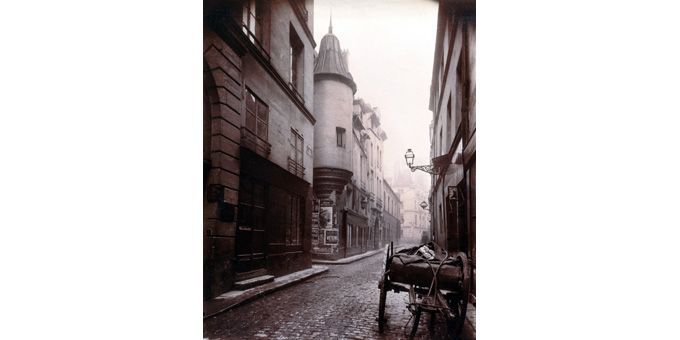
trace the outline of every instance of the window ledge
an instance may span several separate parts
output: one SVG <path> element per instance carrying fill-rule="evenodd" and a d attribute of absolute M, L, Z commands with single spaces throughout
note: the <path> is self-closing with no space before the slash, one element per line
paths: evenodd
<path fill-rule="evenodd" d="M 289 82 L 288 85 L 298 99 L 299 99 L 304 105 L 305 101 L 302 95 L 298 90 L 296 86 L 291 82 Z"/>
<path fill-rule="evenodd" d="M 241 127 L 241 144 L 245 147 L 266 158 L 270 155 L 271 151 L 271 144 L 259 137 L 254 133 L 249 130 L 245 127 Z"/>

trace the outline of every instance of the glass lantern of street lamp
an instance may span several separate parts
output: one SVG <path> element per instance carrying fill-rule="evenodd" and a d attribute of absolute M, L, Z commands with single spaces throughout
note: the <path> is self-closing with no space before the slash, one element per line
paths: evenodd
<path fill-rule="evenodd" d="M 420 204 L 421 208 L 427 210 L 428 204 L 424 201 L 423 200 Z"/>
<path fill-rule="evenodd" d="M 406 162 L 410 169 L 412 167 L 414 160 L 414 152 L 413 154 L 412 149 L 408 149 L 405 155 Z"/>

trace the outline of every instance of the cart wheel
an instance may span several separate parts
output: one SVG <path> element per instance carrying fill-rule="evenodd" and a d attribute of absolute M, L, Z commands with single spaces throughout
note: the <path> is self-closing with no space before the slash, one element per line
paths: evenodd
<path fill-rule="evenodd" d="M 458 337 L 462 331 L 464 324 L 465 320 L 465 316 L 467 308 L 467 292 L 463 292 L 462 296 L 458 294 L 454 294 L 449 301 L 449 305 L 453 310 L 456 315 L 455 319 L 447 320 L 447 329 L 450 338 L 454 339 L 458 339 Z"/>
<path fill-rule="evenodd" d="M 463 269 L 464 277 L 458 292 L 448 295 L 447 300 L 449 306 L 453 311 L 455 315 L 455 319 L 447 320 L 447 327 L 450 338 L 457 338 L 460 334 L 463 328 L 466 317 L 470 280 L 469 265 L 468 267 L 467 258 L 464 253 L 460 252 L 457 256 L 463 264 Z"/>
<path fill-rule="evenodd" d="M 379 311 L 378 319 L 379 329 L 379 333 L 382 333 L 384 329 L 384 326 L 386 322 L 385 315 L 385 308 L 387 288 L 388 283 L 386 281 L 386 277 L 384 277 L 380 286 L 380 290 Z"/>

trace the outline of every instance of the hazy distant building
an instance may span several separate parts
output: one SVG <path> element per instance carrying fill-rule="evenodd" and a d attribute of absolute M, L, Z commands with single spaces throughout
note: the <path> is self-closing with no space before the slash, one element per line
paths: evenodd
<path fill-rule="evenodd" d="M 414 175 L 405 168 L 401 169 L 402 165 L 397 173 L 397 177 L 395 181 L 394 187 L 403 203 L 403 220 L 402 227 L 401 244 L 419 244 L 423 241 L 429 241 L 432 233 L 431 231 L 429 207 L 424 209 L 420 206 L 422 202 L 428 203 L 428 191 L 414 181 Z"/>
<path fill-rule="evenodd" d="M 395 216 L 399 222 L 397 226 L 394 221 L 385 224 L 384 213 L 388 199 L 388 194 L 393 195 L 392 190 L 387 188 L 387 182 L 384 177 L 384 143 L 387 139 L 387 134 L 382 129 L 379 109 L 371 105 L 363 99 L 358 99 L 354 101 L 355 132 L 359 138 L 359 145 L 367 155 L 366 163 L 363 168 L 366 173 L 365 179 L 368 196 L 368 209 L 367 214 L 371 231 L 375 235 L 376 247 L 391 241 L 398 241 L 401 219 L 400 212 L 395 212 L 400 216 Z M 391 201 L 399 198 L 391 197 Z"/>
<path fill-rule="evenodd" d="M 433 114 L 431 137 L 432 164 L 438 169 L 438 174 L 432 177 L 432 187 L 430 197 L 434 238 L 437 243 L 451 251 L 462 251 L 468 254 L 474 270 L 476 262 L 476 114 L 475 106 L 476 100 L 475 57 L 476 26 L 475 0 L 440 0 L 430 99 L 430 109 Z"/>
<path fill-rule="evenodd" d="M 204 5 L 204 44 L 203 48 L 204 88 L 203 122 L 204 130 L 204 214 L 203 224 L 204 254 L 204 299 L 211 298 L 233 288 L 242 288 L 239 282 L 251 278 L 266 279 L 311 267 L 311 225 L 314 135 L 314 114 L 313 71 L 315 42 L 312 35 L 313 21 L 312 1 L 233 1 L 205 0 Z"/>

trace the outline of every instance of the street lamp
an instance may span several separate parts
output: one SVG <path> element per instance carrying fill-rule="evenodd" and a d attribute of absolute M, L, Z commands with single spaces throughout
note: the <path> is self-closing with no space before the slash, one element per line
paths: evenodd
<path fill-rule="evenodd" d="M 414 152 L 413 154 L 412 149 L 408 149 L 405 155 L 406 162 L 410 169 L 412 167 L 414 159 Z"/>
<path fill-rule="evenodd" d="M 420 170 L 428 173 L 433 175 L 437 173 L 436 172 L 435 169 L 433 165 L 426 165 L 414 166 L 413 164 L 415 156 L 412 150 L 413 149 L 408 149 L 405 155 L 406 162 L 407 166 L 412 170 L 410 171 L 414 172 L 417 170 Z"/>

